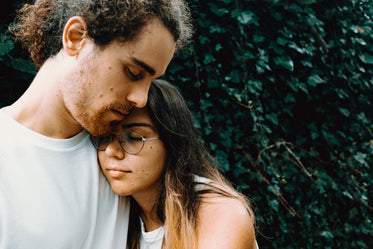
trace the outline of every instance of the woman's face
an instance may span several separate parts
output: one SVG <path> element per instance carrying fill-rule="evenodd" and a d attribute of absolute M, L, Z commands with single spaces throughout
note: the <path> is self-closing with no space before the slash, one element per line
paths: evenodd
<path fill-rule="evenodd" d="M 118 136 L 114 136 L 111 142 L 104 151 L 99 151 L 98 154 L 99 161 L 102 171 L 109 182 L 114 192 L 123 196 L 132 195 L 135 199 L 142 198 L 149 199 L 149 197 L 158 197 L 161 184 L 161 178 L 164 168 L 166 157 L 166 150 L 163 143 L 160 139 L 145 141 L 144 146 L 140 152 L 136 154 L 130 154 L 123 150 L 120 144 Z M 125 132 L 136 132 L 146 139 L 151 138 L 159 137 L 151 119 L 145 109 L 138 109 L 125 118 L 118 126 L 115 132 L 118 134 Z"/>

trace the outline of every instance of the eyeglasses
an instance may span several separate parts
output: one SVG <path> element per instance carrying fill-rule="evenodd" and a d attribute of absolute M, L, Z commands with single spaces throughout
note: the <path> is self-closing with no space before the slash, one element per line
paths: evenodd
<path fill-rule="evenodd" d="M 147 141 L 159 139 L 159 137 L 148 138 L 144 138 L 143 136 L 136 132 L 132 131 L 126 131 L 119 134 L 120 133 L 113 133 L 112 135 L 104 137 L 97 137 L 90 135 L 90 140 L 91 138 L 92 143 L 96 149 L 102 151 L 106 150 L 107 146 L 111 143 L 114 137 L 119 137 L 119 141 L 121 146 L 123 150 L 130 154 L 138 154 L 143 148 L 146 140 Z"/>

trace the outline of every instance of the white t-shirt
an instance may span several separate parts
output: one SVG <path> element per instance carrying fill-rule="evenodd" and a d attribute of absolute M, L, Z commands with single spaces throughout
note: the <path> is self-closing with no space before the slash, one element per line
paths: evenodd
<path fill-rule="evenodd" d="M 143 224 L 141 217 L 140 220 L 141 226 L 140 245 L 140 249 L 161 249 L 164 235 L 164 226 L 162 226 L 152 231 L 148 232 L 145 231 L 144 226 L 144 222 Z"/>
<path fill-rule="evenodd" d="M 98 167 L 96 151 L 90 142 L 88 134 L 84 131 L 68 139 L 55 139 L 47 137 L 26 128 L 8 116 L 4 111 L 0 109 L 0 249 L 96 249 L 125 248 L 127 237 L 129 213 L 129 203 L 126 198 L 117 196 L 113 191 Z"/>

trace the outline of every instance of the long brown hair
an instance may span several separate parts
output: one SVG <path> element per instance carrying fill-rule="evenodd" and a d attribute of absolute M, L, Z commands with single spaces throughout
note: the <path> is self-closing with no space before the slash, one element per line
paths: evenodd
<path fill-rule="evenodd" d="M 253 221 L 254 221 L 254 215 L 247 199 L 235 190 L 224 178 L 214 165 L 218 164 L 206 150 L 198 136 L 198 133 L 193 124 L 193 117 L 182 96 L 176 88 L 164 80 L 154 80 L 149 91 L 148 101 L 146 107 L 151 118 L 167 151 L 167 155 L 163 177 L 163 185 L 158 200 L 154 206 L 157 212 L 158 218 L 164 223 L 165 233 L 162 248 L 183 249 L 191 249 L 196 248 L 197 243 L 196 220 L 198 208 L 206 193 L 211 193 L 230 198 L 235 198 L 241 200 L 246 207 Z M 140 208 L 135 201 L 131 197 L 131 209 L 128 245 L 130 249 L 135 249 L 139 248 L 139 238 L 141 231 L 139 220 Z M 217 185 L 206 184 L 210 187 L 199 190 L 196 187 L 195 176 L 201 176 L 212 180 Z M 215 186 L 224 186 L 224 189 Z"/>

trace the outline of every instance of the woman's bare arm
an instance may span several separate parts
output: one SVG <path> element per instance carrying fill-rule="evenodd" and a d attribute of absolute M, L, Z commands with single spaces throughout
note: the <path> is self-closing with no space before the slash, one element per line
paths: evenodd
<path fill-rule="evenodd" d="M 217 249 L 256 249 L 255 236 L 255 232 L 252 220 L 248 212 L 242 202 L 237 199 L 218 196 L 215 194 L 205 194 L 202 199 L 198 213 L 197 227 L 198 243 L 198 249 L 208 249 L 212 248 Z"/>

